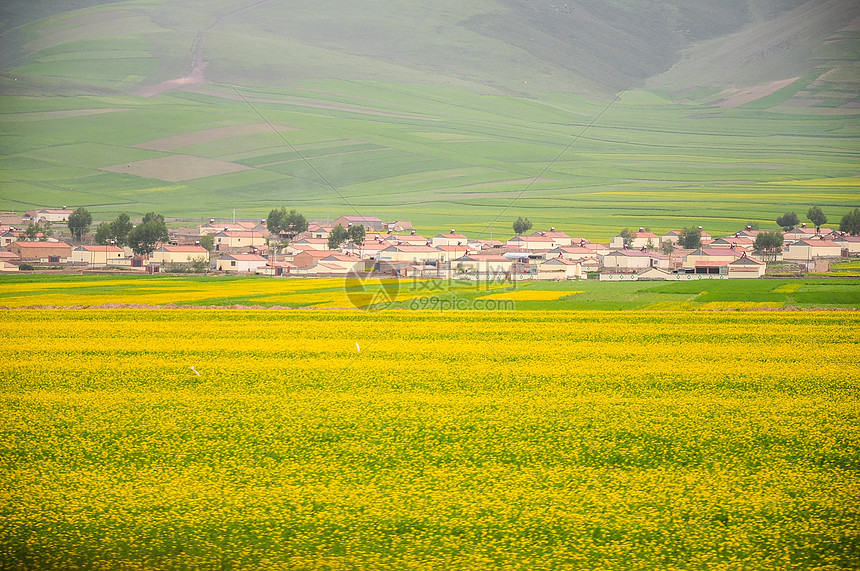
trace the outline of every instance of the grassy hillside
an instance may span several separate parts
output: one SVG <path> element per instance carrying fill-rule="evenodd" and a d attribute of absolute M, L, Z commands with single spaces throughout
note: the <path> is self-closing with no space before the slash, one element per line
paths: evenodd
<path fill-rule="evenodd" d="M 487 92 L 533 95 L 545 91 L 612 92 L 670 68 L 682 50 L 698 42 L 733 34 L 752 22 L 769 21 L 798 1 L 774 3 L 769 0 L 728 0 L 724 2 L 665 0 L 658 2 L 642 0 L 578 0 L 561 4 L 553 1 L 476 0 L 454 3 L 432 0 L 418 4 L 371 0 L 290 5 L 269 1 L 220 0 L 203 3 L 189 1 L 103 2 L 96 0 L 76 0 L 60 9 L 42 2 L 8 2 L 0 12 L 4 20 L 0 68 L 15 72 L 20 84 L 0 86 L 6 92 L 38 88 L 94 93 L 109 89 L 122 91 L 185 75 L 196 62 L 208 61 L 207 77 L 216 82 L 292 86 L 314 79 L 366 80 L 447 84 Z M 818 41 L 823 30 L 809 40 Z M 840 6 L 824 11 L 841 12 Z"/>
<path fill-rule="evenodd" d="M 156 210 L 175 217 L 260 216 L 283 204 L 323 219 L 350 212 L 414 221 L 422 232 L 453 228 L 474 234 L 507 235 L 517 215 L 593 239 L 605 239 L 624 227 L 649 226 L 657 232 L 697 223 L 713 233 L 730 232 L 753 220 L 768 226 L 778 214 L 820 204 L 833 222 L 858 203 L 858 114 L 849 107 L 833 108 L 853 82 L 853 73 L 813 69 L 804 79 L 744 105 L 719 107 L 711 103 L 727 96 L 703 74 L 684 88 L 668 80 L 652 92 L 630 88 L 611 104 L 617 86 L 668 69 L 680 48 L 742 36 L 754 27 L 777 21 L 802 23 L 792 3 L 726 2 L 717 7 L 697 2 L 584 1 L 565 5 L 479 0 L 449 5 L 438 2 L 419 6 L 366 1 L 286 10 L 275 2 L 134 2 L 80 2 L 92 6 L 43 18 L 44 4 L 6 6 L 21 25 L 4 28 L 0 66 L 0 209 L 13 210 L 68 204 L 91 207 L 97 219 Z M 836 61 L 853 36 L 845 31 L 815 53 Z M 816 12 L 829 24 L 810 28 L 828 34 L 843 3 L 833 0 Z M 827 106 L 799 108 L 786 104 L 813 93 Z"/>
<path fill-rule="evenodd" d="M 860 83 L 860 4 L 849 0 L 828 0 L 819 2 L 807 2 L 775 18 L 757 20 L 744 27 L 741 31 L 698 43 L 685 50 L 677 63 L 669 70 L 649 80 L 647 86 L 682 90 L 692 85 L 722 87 L 754 86 L 791 77 L 800 78 L 780 95 L 782 100 L 793 99 L 792 104 L 836 106 L 858 102 L 858 87 Z"/>

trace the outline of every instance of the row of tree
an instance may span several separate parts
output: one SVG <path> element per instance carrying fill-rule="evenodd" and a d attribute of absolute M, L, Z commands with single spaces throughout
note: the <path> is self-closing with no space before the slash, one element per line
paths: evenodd
<path fill-rule="evenodd" d="M 266 227 L 272 235 L 286 238 L 280 242 L 291 240 L 297 235 L 308 230 L 309 224 L 306 218 L 300 213 L 294 209 L 289 210 L 282 208 L 272 209 L 266 219 Z M 364 244 L 366 233 L 364 226 L 360 224 L 351 225 L 346 229 L 339 223 L 332 230 L 328 238 L 328 248 L 334 250 L 348 242 L 360 247 Z"/>
<path fill-rule="evenodd" d="M 842 217 L 839 228 L 840 232 L 844 232 L 854 236 L 860 235 L 860 208 L 855 208 Z M 787 232 L 795 228 L 800 224 L 800 220 L 796 212 L 792 211 L 776 218 L 777 225 Z M 807 219 L 816 227 L 816 232 L 820 232 L 821 227 L 829 220 L 820 207 L 815 206 L 810 208 L 807 213 Z"/>
<path fill-rule="evenodd" d="M 165 220 L 163 215 L 152 212 L 145 214 L 140 224 L 135 226 L 132 222 L 128 213 L 122 212 L 113 222 L 101 222 L 96 228 L 94 234 L 94 242 L 100 245 L 115 244 L 120 247 L 129 246 L 136 255 L 150 255 L 158 245 L 169 240 L 169 235 Z M 92 215 L 85 207 L 79 207 L 70 215 L 67 224 L 73 240 L 80 242 L 89 231 L 92 224 Z"/>

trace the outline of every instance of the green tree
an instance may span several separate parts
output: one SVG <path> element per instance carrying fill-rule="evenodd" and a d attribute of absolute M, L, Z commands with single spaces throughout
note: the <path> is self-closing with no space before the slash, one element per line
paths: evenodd
<path fill-rule="evenodd" d="M 53 236 L 53 230 L 49 221 L 45 221 L 44 223 L 36 222 L 37 223 L 30 222 L 23 232 L 23 241 L 46 241 L 48 237 Z"/>
<path fill-rule="evenodd" d="M 533 225 L 531 221 L 526 218 L 519 217 L 513 224 L 513 229 L 516 235 L 523 235 L 531 229 Z"/>
<path fill-rule="evenodd" d="M 287 214 L 286 208 L 272 209 L 266 219 L 266 227 L 269 232 L 274 235 L 279 235 L 284 227 L 284 220 Z"/>
<path fill-rule="evenodd" d="M 214 236 L 211 234 L 205 234 L 200 237 L 199 243 L 201 247 L 202 247 L 211 253 L 214 249 Z"/>
<path fill-rule="evenodd" d="M 287 215 L 285 222 L 285 227 L 284 229 L 290 238 L 291 238 L 300 233 L 307 231 L 309 225 L 305 217 L 294 209 L 292 209 Z"/>
<path fill-rule="evenodd" d="M 282 232 L 286 233 L 290 239 L 299 233 L 307 231 L 309 225 L 305 217 L 300 213 L 294 209 L 288 210 L 283 207 L 271 210 L 266 220 L 266 226 L 268 231 L 274 235 L 278 235 Z"/>
<path fill-rule="evenodd" d="M 777 231 L 771 232 L 762 232 L 757 235 L 754 244 L 754 249 L 765 254 L 772 256 L 772 260 L 781 251 L 784 241 L 783 234 Z"/>
<path fill-rule="evenodd" d="M 108 245 L 114 238 L 112 227 L 112 225 L 106 222 L 102 222 L 95 227 L 94 240 L 97 245 Z"/>
<path fill-rule="evenodd" d="M 694 250 L 702 247 L 701 237 L 702 233 L 701 228 L 692 227 L 688 228 L 684 227 L 682 230 L 679 237 L 679 244 L 682 248 Z"/>
<path fill-rule="evenodd" d="M 79 207 L 70 214 L 67 220 L 67 224 L 70 232 L 74 240 L 80 242 L 88 231 L 92 223 L 92 216 L 90 212 L 83 207 Z"/>
<path fill-rule="evenodd" d="M 675 244 L 670 240 L 668 240 L 661 245 L 661 249 L 663 253 L 664 254 L 668 256 L 669 255 L 675 250 Z"/>
<path fill-rule="evenodd" d="M 33 224 L 32 220 L 27 226 L 23 232 L 23 237 L 25 241 L 36 241 L 38 236 L 41 231 L 41 226 L 37 223 Z"/>
<path fill-rule="evenodd" d="M 113 240 L 115 240 L 116 244 L 121 247 L 128 245 L 128 236 L 133 227 L 133 225 L 128 214 L 125 212 L 118 214 L 117 218 L 110 224 Z"/>
<path fill-rule="evenodd" d="M 332 230 L 328 238 L 328 246 L 330 250 L 336 250 L 345 242 L 349 239 L 349 233 L 341 224 L 337 224 Z"/>
<path fill-rule="evenodd" d="M 41 236 L 39 236 L 39 241 L 46 241 L 49 237 L 53 236 L 54 232 L 51 222 L 46 220 L 41 226 Z"/>
<path fill-rule="evenodd" d="M 793 212 L 786 212 L 783 216 L 777 217 L 776 224 L 781 227 L 784 231 L 788 232 L 800 224 L 800 220 L 796 212 L 792 211 Z"/>
<path fill-rule="evenodd" d="M 358 247 L 362 247 L 365 241 L 366 232 L 364 226 L 361 224 L 354 224 L 349 227 L 348 230 L 349 241 Z"/>
<path fill-rule="evenodd" d="M 136 255 L 149 255 L 155 250 L 159 243 L 165 242 L 169 240 L 169 235 L 163 215 L 150 212 L 143 216 L 141 224 L 133 228 L 128 235 L 128 243 Z"/>
<path fill-rule="evenodd" d="M 618 235 L 622 238 L 623 248 L 631 248 L 633 240 L 633 235 L 628 228 L 624 228 Z"/>
<path fill-rule="evenodd" d="M 848 233 L 853 236 L 860 235 L 860 208 L 857 208 L 845 214 L 840 222 L 840 231 Z"/>
<path fill-rule="evenodd" d="M 816 206 L 809 209 L 807 214 L 807 218 L 815 225 L 817 234 L 820 231 L 821 226 L 827 223 L 827 217 L 823 212 L 820 207 Z"/>

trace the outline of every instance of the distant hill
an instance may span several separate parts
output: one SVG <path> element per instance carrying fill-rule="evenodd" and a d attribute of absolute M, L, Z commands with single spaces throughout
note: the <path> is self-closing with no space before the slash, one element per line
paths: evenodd
<path fill-rule="evenodd" d="M 191 74 L 193 66 L 205 64 L 207 80 L 266 86 L 294 86 L 309 80 L 334 79 L 436 84 L 479 92 L 525 95 L 554 91 L 610 94 L 632 83 L 677 89 L 696 86 L 755 85 L 772 80 L 805 75 L 829 57 L 842 61 L 856 54 L 856 33 L 839 36 L 840 31 L 860 15 L 860 4 L 851 0 L 784 0 L 609 0 L 497 0 L 398 2 L 387 0 L 346 0 L 335 3 L 227 2 L 172 1 L 139 3 L 80 0 L 60 3 L 40 0 L 4 3 L 1 9 L 0 70 L 15 74 L 19 83 L 0 82 L 2 93 L 50 92 L 83 93 L 127 92 Z"/>
<path fill-rule="evenodd" d="M 508 232 L 517 216 L 527 216 L 540 228 L 554 226 L 594 239 L 606 239 L 625 227 L 649 226 L 657 232 L 701 223 L 712 233 L 733 232 L 747 223 L 770 224 L 783 213 L 821 206 L 833 222 L 857 205 L 860 104 L 860 4 L 853 0 L 437 0 L 339 0 L 333 3 L 272 0 L 65 0 L 18 0 L 0 3 L 0 211 L 67 205 L 90 207 L 99 221 L 124 211 L 137 218 L 152 210 L 176 217 L 264 217 L 272 207 L 293 206 L 314 219 L 359 213 L 391 219 L 411 219 L 423 233 L 447 229 L 491 236 Z"/>

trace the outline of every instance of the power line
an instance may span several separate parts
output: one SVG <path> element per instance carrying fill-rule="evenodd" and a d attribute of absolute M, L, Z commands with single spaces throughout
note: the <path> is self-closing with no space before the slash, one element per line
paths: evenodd
<path fill-rule="evenodd" d="M 503 208 L 501 212 L 477 235 L 482 236 L 486 234 L 488 229 L 492 227 L 504 213 L 508 211 L 512 205 L 540 179 L 584 134 L 590 128 L 599 120 L 602 115 L 612 107 L 629 88 L 633 84 L 631 82 L 613 98 L 613 100 L 607 105 L 575 136 L 568 143 L 526 186 L 517 196 L 513 198 L 509 204 Z"/>

